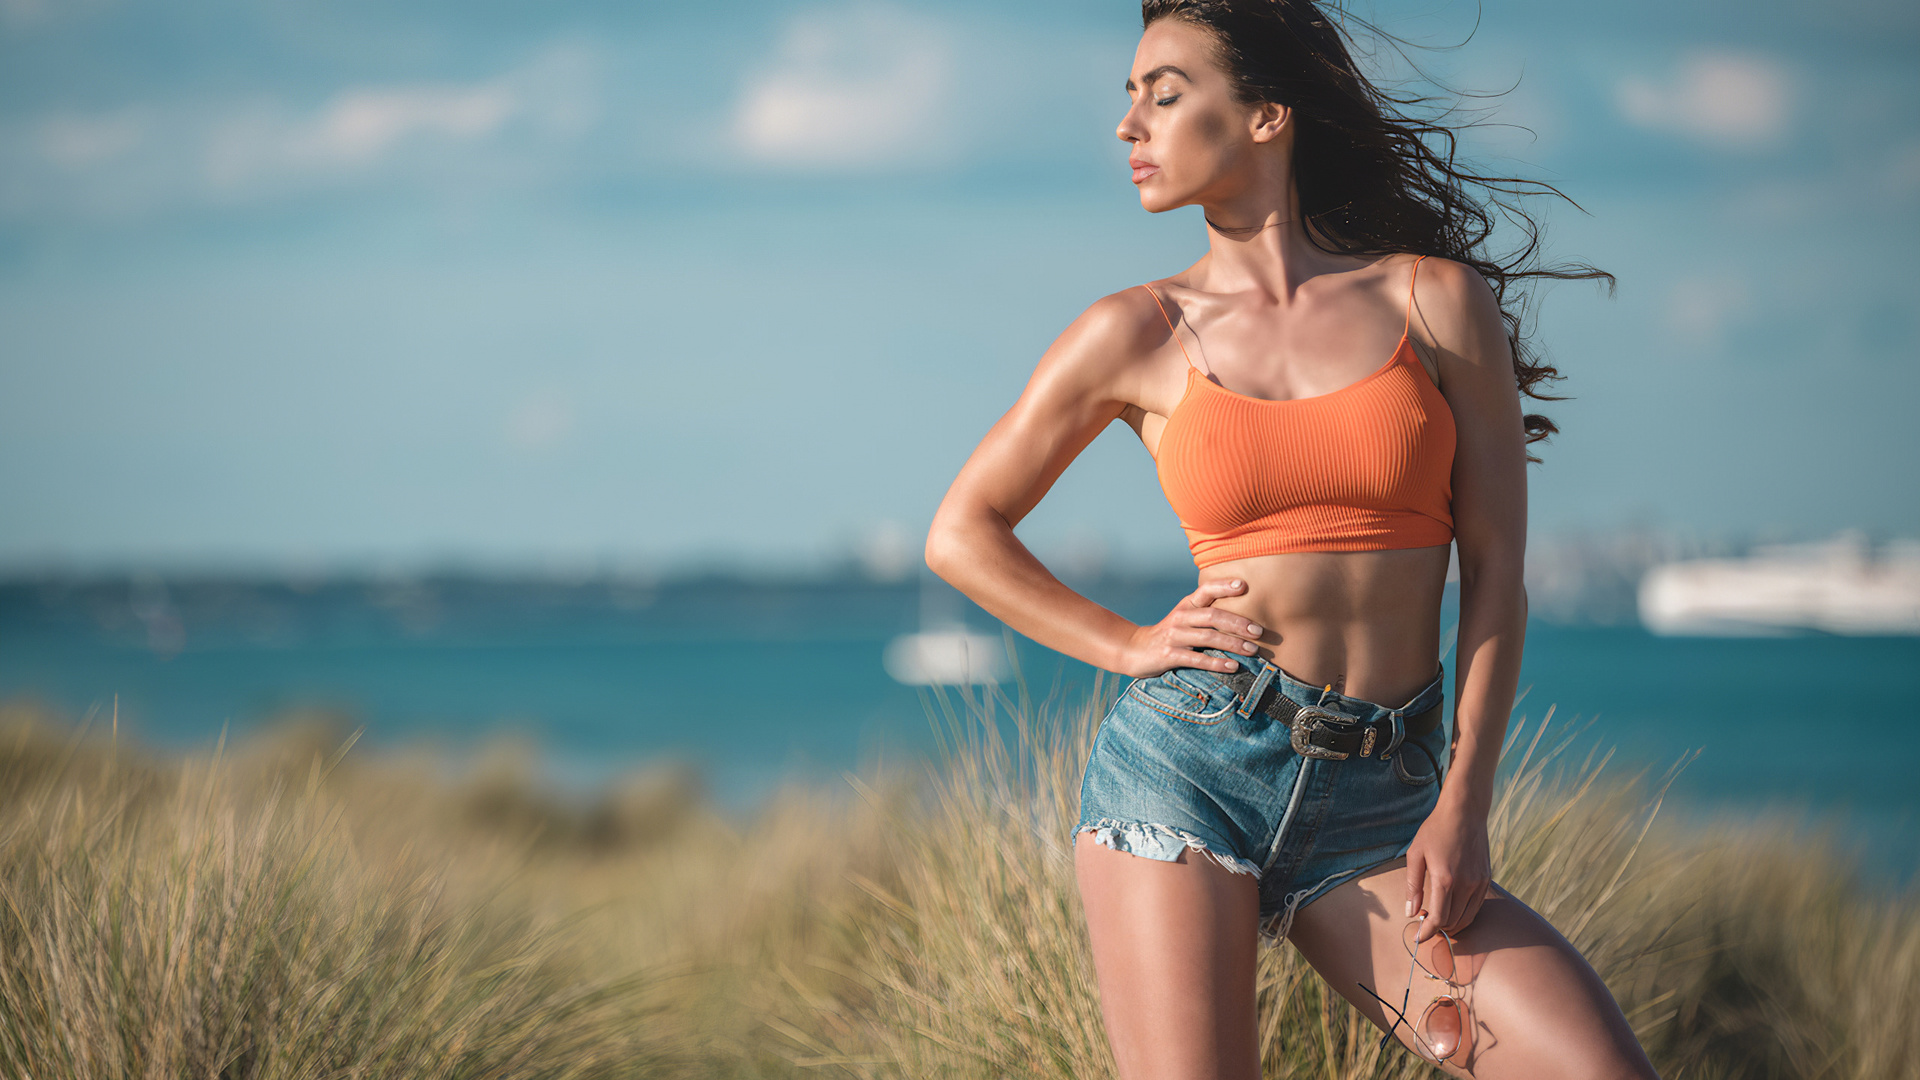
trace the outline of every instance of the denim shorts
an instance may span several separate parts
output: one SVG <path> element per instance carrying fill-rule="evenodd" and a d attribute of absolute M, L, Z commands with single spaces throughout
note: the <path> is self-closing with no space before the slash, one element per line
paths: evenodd
<path fill-rule="evenodd" d="M 1378 755 L 1337 760 L 1302 757 L 1292 748 L 1288 726 L 1262 711 L 1249 712 L 1220 672 L 1184 667 L 1130 683 L 1099 727 L 1083 776 L 1076 836 L 1085 829 L 1109 848 L 1168 862 L 1189 850 L 1206 854 L 1231 871 L 1253 875 L 1259 885 L 1261 934 L 1272 942 L 1285 936 L 1297 911 L 1350 877 L 1405 854 L 1417 830 L 1437 803 L 1447 740 L 1444 723 L 1420 739 L 1405 739 L 1404 721 L 1442 702 L 1444 668 L 1411 700 L 1396 708 L 1324 691 L 1293 678 L 1264 659 L 1205 649 L 1210 654 L 1235 660 L 1257 677 L 1250 695 L 1257 698 L 1263 681 L 1300 706 L 1317 705 L 1360 722 L 1383 721 L 1392 726 Z"/>

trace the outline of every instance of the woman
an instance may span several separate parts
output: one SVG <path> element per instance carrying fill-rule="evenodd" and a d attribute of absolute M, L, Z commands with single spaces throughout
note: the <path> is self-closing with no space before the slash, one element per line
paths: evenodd
<path fill-rule="evenodd" d="M 945 496 L 927 540 L 929 566 L 1008 624 L 1041 644 L 1135 679 L 1104 721 L 1087 765 L 1074 855 L 1108 1030 L 1122 1078 L 1257 1077 L 1255 974 L 1257 934 L 1288 937 L 1328 983 L 1411 1049 L 1456 1075 L 1487 1078 L 1654 1076 L 1618 1007 L 1589 965 L 1550 924 L 1492 882 L 1487 827 L 1496 761 L 1516 687 L 1523 638 L 1527 444 L 1553 430 L 1519 403 L 1553 369 L 1530 362 L 1487 278 L 1607 276 L 1597 271 L 1516 270 L 1473 258 L 1492 216 L 1461 194 L 1461 182 L 1498 183 L 1457 171 L 1415 137 L 1442 129 L 1400 116 L 1357 72 L 1337 32 L 1308 0 L 1148 0 L 1119 134 L 1146 211 L 1202 206 L 1210 250 L 1184 272 L 1097 301 L 1049 348 L 1017 403 L 987 434 Z M 1073 458 L 1114 419 L 1130 424 L 1152 456 L 1199 566 L 1199 587 L 1156 625 L 1137 626 L 1067 589 L 1012 533 Z M 1440 608 L 1451 543 L 1458 545 L 1461 591 L 1452 741 L 1441 723 Z"/>

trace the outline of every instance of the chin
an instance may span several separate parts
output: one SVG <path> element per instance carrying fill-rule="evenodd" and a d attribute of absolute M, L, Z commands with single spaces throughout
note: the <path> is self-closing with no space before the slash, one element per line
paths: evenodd
<path fill-rule="evenodd" d="M 1140 204 L 1145 212 L 1157 214 L 1176 208 L 1186 203 L 1143 191 L 1140 194 Z"/>

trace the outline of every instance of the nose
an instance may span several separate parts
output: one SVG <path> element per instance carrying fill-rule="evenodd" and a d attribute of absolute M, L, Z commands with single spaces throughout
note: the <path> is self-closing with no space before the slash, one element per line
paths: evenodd
<path fill-rule="evenodd" d="M 1123 141 L 1130 143 L 1136 143 L 1144 139 L 1144 129 L 1137 119 L 1138 104 L 1130 104 L 1116 128 L 1116 136 Z"/>

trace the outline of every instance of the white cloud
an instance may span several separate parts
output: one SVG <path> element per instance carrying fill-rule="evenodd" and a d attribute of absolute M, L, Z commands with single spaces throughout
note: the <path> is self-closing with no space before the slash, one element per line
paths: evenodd
<path fill-rule="evenodd" d="M 559 43 L 492 78 L 469 82 L 406 82 L 344 86 L 305 109 L 265 96 L 247 100 L 151 102 L 86 113 L 63 111 L 0 120 L 0 217 L 44 217 L 48 212 L 119 218 L 184 204 L 279 199 L 327 188 L 398 182 L 456 191 L 534 180 L 555 168 L 555 147 L 588 132 L 598 120 L 598 53 L 587 47 Z"/>
<path fill-rule="evenodd" d="M 293 150 L 320 160 L 359 163 L 376 157 L 398 142 L 414 135 L 437 134 L 458 138 L 474 138 L 492 134 L 519 108 L 518 96 L 505 85 L 493 84 L 473 87 L 413 87 L 352 90 L 338 95 L 305 131 L 294 136 Z"/>
<path fill-rule="evenodd" d="M 592 56 L 578 49 L 557 46 L 538 55 L 523 66 L 482 82 L 347 87 L 337 92 L 315 112 L 303 118 L 268 109 L 239 113 L 220 126 L 209 143 L 206 161 L 208 177 L 222 187 L 240 186 L 264 174 L 325 175 L 364 172 L 416 145 L 444 148 L 487 143 L 516 121 L 527 121 L 550 134 L 576 136 L 592 123 Z"/>
<path fill-rule="evenodd" d="M 1680 344 L 1696 348 L 1717 348 L 1726 327 L 1751 307 L 1751 294 L 1744 280 L 1724 277 L 1689 277 L 1676 282 L 1666 296 L 1665 319 L 1668 328 Z"/>
<path fill-rule="evenodd" d="M 564 441 L 573 432 L 575 421 L 574 409 L 568 399 L 548 392 L 520 402 L 509 412 L 503 429 L 507 442 L 518 450 L 533 451 L 548 449 Z"/>
<path fill-rule="evenodd" d="M 83 168 L 119 157 L 134 149 L 145 137 L 149 124 L 139 110 L 129 109 L 93 116 L 66 114 L 48 117 L 40 125 L 37 142 L 41 154 L 50 162 L 69 169 Z"/>
<path fill-rule="evenodd" d="M 1793 80 L 1783 65 L 1764 55 L 1702 49 L 1684 56 L 1663 79 L 1629 76 L 1616 85 L 1616 103 L 1622 115 L 1637 126 L 1686 135 L 1711 144 L 1737 148 L 1755 148 L 1775 143 L 1789 132 L 1795 102 Z"/>
<path fill-rule="evenodd" d="M 732 131 L 737 149 L 753 162 L 776 167 L 803 169 L 868 168 L 933 163 L 952 157 L 959 144 L 949 126 L 953 109 L 953 57 L 943 27 L 890 7 L 870 6 L 844 11 L 826 11 L 797 18 L 787 28 L 773 63 L 746 81 L 733 112 Z"/>
<path fill-rule="evenodd" d="M 264 108 L 243 112 L 218 125 L 209 142 L 205 159 L 208 178 L 219 188 L 237 188 L 271 175 L 347 172 L 365 169 L 410 142 L 434 138 L 454 142 L 475 141 L 493 135 L 522 107 L 518 96 L 505 80 L 475 85 L 427 85 L 348 88 L 338 93 L 313 115 L 293 118 L 278 109 Z"/>

